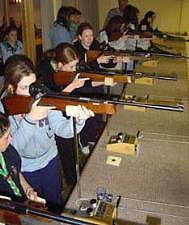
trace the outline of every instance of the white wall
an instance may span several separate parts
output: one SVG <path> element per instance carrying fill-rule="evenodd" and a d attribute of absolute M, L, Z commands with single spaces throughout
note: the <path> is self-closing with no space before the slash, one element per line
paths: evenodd
<path fill-rule="evenodd" d="M 129 3 L 137 7 L 140 11 L 140 17 L 142 17 L 146 11 L 151 10 L 155 11 L 157 15 L 156 22 L 157 25 L 160 30 L 165 31 L 178 32 L 180 29 L 181 16 L 182 0 L 133 0 L 129 0 Z M 109 9 L 116 6 L 117 4 L 117 0 L 98 0 L 99 6 L 99 12 L 100 24 L 99 22 L 100 27 L 102 27 L 104 22 L 104 19 Z M 189 0 L 185 0 L 188 1 L 189 3 Z"/>
<path fill-rule="evenodd" d="M 101 28 L 104 22 L 105 17 L 109 9 L 117 5 L 117 0 L 34 0 L 35 18 L 35 23 L 37 27 L 41 27 L 41 14 L 43 14 L 43 23 L 45 23 L 44 28 L 45 32 L 43 32 L 44 38 L 44 46 L 49 46 L 48 41 L 46 41 L 49 28 L 50 24 L 54 21 L 57 11 L 62 4 L 69 5 L 75 5 L 78 1 L 80 9 L 83 13 L 83 20 L 90 22 L 93 26 L 96 31 Z M 189 0 L 129 0 L 130 4 L 132 4 L 139 8 L 142 17 L 146 11 L 150 10 L 154 10 L 157 14 L 156 23 L 159 29 L 163 31 L 179 32 L 183 32 L 185 31 L 189 33 L 189 21 L 188 17 L 189 13 Z M 20 24 L 20 14 L 19 5 L 10 5 L 10 14 L 15 20 L 18 25 Z M 2 20 L 3 14 L 3 2 L 4 1 L 0 0 L 0 25 Z M 40 13 L 40 2 L 41 4 L 43 12 Z"/>
<path fill-rule="evenodd" d="M 113 8 L 117 6 L 117 0 L 98 0 L 98 4 L 99 18 L 99 28 L 101 29 L 103 26 L 105 18 L 109 9 Z"/>
<path fill-rule="evenodd" d="M 80 0 L 80 10 L 82 13 L 82 20 L 86 22 L 89 22 L 92 26 L 94 30 L 95 36 L 98 34 L 99 20 L 98 5 L 98 1 L 90 0 L 87 1 L 87 5 L 86 2 L 86 0 Z"/>
<path fill-rule="evenodd" d="M 155 11 L 157 15 L 156 21 L 157 27 L 158 25 L 159 30 L 165 31 L 178 32 L 180 29 L 181 10 L 181 6 L 182 0 L 142 0 L 144 1 L 138 0 L 130 0 L 131 4 L 132 4 L 138 7 L 140 11 L 142 16 L 149 10 L 151 10 Z"/>
<path fill-rule="evenodd" d="M 45 2 L 44 0 L 40 0 L 41 15 L 42 29 L 42 33 L 43 49 L 44 51 L 52 48 L 51 43 L 49 37 L 49 31 L 52 25 L 56 18 L 58 9 L 59 9 L 62 3 L 60 0 L 58 0 L 48 1 L 48 4 L 44 4 Z"/>
<path fill-rule="evenodd" d="M 189 18 L 188 20 L 189 12 L 189 0 L 183 0 L 182 9 L 181 25 L 180 31 L 183 32 L 187 32 L 189 35 Z"/>

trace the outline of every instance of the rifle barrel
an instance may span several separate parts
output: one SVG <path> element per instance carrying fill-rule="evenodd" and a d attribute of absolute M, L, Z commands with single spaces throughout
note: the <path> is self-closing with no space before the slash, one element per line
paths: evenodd
<path fill-rule="evenodd" d="M 103 54 L 106 55 L 111 55 L 115 56 L 128 57 L 129 60 L 140 60 L 142 61 L 147 60 L 154 56 L 159 56 L 173 58 L 182 58 L 186 59 L 189 58 L 189 57 L 180 54 L 176 54 L 167 52 L 157 52 L 148 50 L 146 51 L 137 51 L 121 50 L 112 52 L 110 51 L 105 51 L 103 52 L 99 51 L 95 51 L 91 50 L 87 52 L 87 59 L 90 61 L 95 60 L 98 56 Z"/>
<path fill-rule="evenodd" d="M 163 110 L 172 111 L 182 112 L 184 111 L 184 107 L 183 104 L 178 101 L 168 101 L 150 100 L 149 97 L 150 96 L 138 98 L 136 96 L 132 96 L 124 99 L 119 100 L 119 103 L 117 104 L 131 106 L 143 107 L 153 109 Z M 112 100 L 114 101 L 109 101 L 110 103 L 116 101 Z"/>
<path fill-rule="evenodd" d="M 167 76 L 159 75 L 155 75 L 154 78 L 152 74 L 152 78 L 157 79 L 164 80 L 173 81 L 177 81 L 177 76 Z"/>
<path fill-rule="evenodd" d="M 142 56 L 146 58 L 149 58 L 153 56 L 160 56 L 172 58 L 187 58 L 189 57 L 180 54 L 176 54 L 167 52 L 158 52 L 147 50 L 145 51 L 126 51 L 128 55 L 129 54 L 130 54 L 134 56 L 138 56 L 142 57 Z"/>
<path fill-rule="evenodd" d="M 140 78 L 146 77 L 149 78 L 164 80 L 173 81 L 177 81 L 177 75 L 162 75 L 154 73 L 151 74 L 147 73 L 139 72 L 137 72 L 133 74 L 125 74 L 129 76 L 134 76 L 135 79 Z"/>
<path fill-rule="evenodd" d="M 132 102 L 128 102 L 124 105 L 133 106 L 135 106 L 148 108 L 162 110 L 172 111 L 183 112 L 184 110 L 183 106 L 181 105 L 172 106 L 166 105 L 157 105 L 159 104 L 155 105 L 146 103 L 147 104 L 143 103 Z"/>
<path fill-rule="evenodd" d="M 181 103 L 177 102 L 175 104 L 175 102 L 161 101 L 161 104 L 159 103 L 156 104 L 151 101 L 148 100 L 149 98 L 150 97 L 146 98 L 148 102 L 146 102 L 146 103 L 135 100 L 125 99 L 118 99 L 118 96 L 114 96 L 110 99 L 96 98 L 83 97 L 69 96 L 65 96 L 65 98 L 75 101 L 75 100 L 83 102 L 89 102 L 98 104 L 99 103 L 115 105 L 122 105 L 135 106 L 148 108 L 165 110 L 172 111 L 176 111 L 183 112 L 184 108 L 184 107 Z M 61 96 L 60 97 L 61 99 Z"/>

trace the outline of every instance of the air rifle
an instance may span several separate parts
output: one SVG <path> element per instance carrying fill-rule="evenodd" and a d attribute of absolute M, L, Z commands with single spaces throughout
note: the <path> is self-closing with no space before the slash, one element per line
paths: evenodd
<path fill-rule="evenodd" d="M 103 69 L 100 71 L 95 71 L 95 73 L 96 73 L 103 76 L 112 77 L 114 80 L 114 75 L 116 78 L 116 74 L 119 78 L 120 79 L 116 79 L 118 80 L 113 82 L 122 83 L 126 83 L 124 79 L 126 76 L 128 80 L 127 84 L 128 83 L 134 83 L 135 81 L 136 80 L 142 78 L 151 78 L 159 80 L 176 81 L 177 81 L 177 75 L 175 74 L 166 75 L 160 74 L 154 73 L 156 72 L 150 73 L 141 72 L 125 73 L 121 72 L 123 71 L 117 70 L 113 70 Z M 86 74 L 88 74 L 91 72 L 89 71 L 88 70 Z M 87 77 L 86 75 L 85 77 Z M 129 78 L 130 76 L 130 80 Z M 94 79 L 95 81 L 95 78 Z M 122 79 L 124 80 L 121 80 Z"/>
<path fill-rule="evenodd" d="M 66 106 L 70 105 L 74 106 L 81 105 L 86 107 L 91 110 L 95 113 L 100 114 L 107 114 L 111 115 L 115 113 L 116 109 L 116 105 L 108 102 L 102 99 L 103 100 L 94 99 L 90 98 L 70 96 L 58 94 L 56 95 L 51 95 L 47 94 L 47 95 L 42 96 L 38 104 L 40 106 L 55 106 L 57 111 L 58 110 L 65 111 L 66 107 Z M 29 96 L 11 95 L 6 97 L 2 100 L 4 105 L 5 111 L 8 115 L 12 115 L 28 113 L 34 100 L 33 98 Z"/>
<path fill-rule="evenodd" d="M 155 73 L 151 73 L 135 72 L 131 74 L 124 74 L 120 72 L 122 71 L 115 72 L 117 71 L 106 70 L 106 69 L 102 71 L 94 71 L 80 72 L 79 78 L 90 78 L 91 81 L 100 82 L 105 82 L 105 84 L 107 80 L 107 83 L 111 81 L 113 83 L 125 83 L 125 84 L 129 83 L 133 83 L 136 81 L 135 80 L 146 77 L 147 78 L 159 79 L 163 80 L 174 81 L 178 80 L 176 75 L 160 75 Z M 71 83 L 75 77 L 76 76 L 76 72 L 72 72 L 60 71 L 55 73 L 54 73 L 53 77 L 54 81 L 57 86 L 67 85 Z"/>
<path fill-rule="evenodd" d="M 120 38 L 125 35 L 126 36 L 129 38 L 138 39 L 144 39 L 142 38 L 153 39 L 155 37 L 167 39 L 180 40 L 185 41 L 184 36 L 187 36 L 187 33 L 179 34 L 180 33 L 176 34 L 172 33 L 172 34 L 168 32 L 163 32 L 158 30 L 152 31 L 143 31 L 125 30 L 126 31 L 122 30 L 124 31 L 119 31 L 111 33 L 109 36 L 109 41 L 115 41 L 119 39 Z"/>
<path fill-rule="evenodd" d="M 90 78 L 91 81 L 100 82 L 104 82 L 109 79 L 112 79 L 113 82 L 118 83 L 131 83 L 132 81 L 132 77 L 129 77 L 122 74 L 116 74 L 115 72 L 107 71 L 109 72 L 93 71 L 88 71 L 86 72 L 80 72 L 79 78 Z M 78 72 L 69 72 L 63 71 L 65 72 L 60 71 L 55 73 L 54 72 L 53 78 L 56 85 L 67 85 L 71 83 L 75 77 L 77 73 Z"/>
<path fill-rule="evenodd" d="M 44 222 L 43 219 L 47 219 L 53 221 L 55 221 L 67 224 L 78 225 L 94 225 L 94 224 L 91 219 L 91 223 L 89 222 L 85 222 L 81 220 L 79 219 L 81 218 L 76 218 L 69 216 L 60 216 L 54 213 L 52 213 L 42 210 L 37 209 L 26 204 L 17 202 L 14 201 L 1 198 L 0 199 L 0 210 L 4 221 L 3 222 L 10 224 L 21 224 L 19 220 L 20 219 L 15 216 L 18 214 L 33 216 L 37 216 L 37 218 L 35 217 L 38 221 L 43 222 Z M 10 212 L 13 212 L 13 214 L 10 214 Z M 13 217 L 12 219 L 9 217 Z M 16 222 L 15 220 L 16 218 Z"/>
<path fill-rule="evenodd" d="M 164 110 L 173 111 L 183 112 L 184 110 L 184 106 L 181 102 L 180 99 L 176 99 L 173 101 L 154 99 L 156 98 L 152 98 L 148 95 L 140 97 L 130 95 L 126 95 L 122 100 L 123 101 L 123 105 L 131 106 L 135 106 L 147 108 L 154 109 Z M 124 104 L 124 101 L 126 101 L 126 104 Z"/>
<path fill-rule="evenodd" d="M 164 32 L 157 30 L 155 32 L 154 30 L 154 35 L 158 37 L 159 38 L 170 39 L 174 40 L 178 40 L 185 41 L 185 38 L 187 35 L 186 31 L 185 33 L 176 33 Z"/>
<path fill-rule="evenodd" d="M 145 57 L 142 55 L 134 55 L 133 52 L 117 50 L 113 50 L 109 51 L 105 50 L 102 51 L 98 50 L 90 50 L 88 51 L 87 52 L 87 62 L 90 62 L 96 60 L 99 56 L 103 55 L 108 56 L 113 56 L 111 57 L 115 60 L 113 61 L 118 61 L 118 58 L 122 57 L 124 62 L 127 62 L 131 60 L 144 61 L 148 60 L 149 56 Z"/>
<path fill-rule="evenodd" d="M 154 49 L 156 50 L 150 49 L 152 50 L 138 50 L 134 51 L 126 50 L 106 51 L 107 50 L 103 51 L 91 50 L 87 51 L 87 61 L 90 62 L 95 60 L 101 55 L 108 55 L 106 56 L 112 55 L 116 61 L 118 57 L 123 57 L 123 60 L 124 62 L 132 60 L 143 61 L 150 60 L 154 57 L 167 57 L 175 59 L 176 58 L 185 58 L 187 59 L 189 57 L 180 54 L 176 54 L 168 52 L 169 51 L 160 50 Z"/>
<path fill-rule="evenodd" d="M 125 97 L 121 99 L 117 96 L 112 96 L 111 99 L 103 98 L 99 98 L 81 97 L 70 95 L 65 95 L 61 93 L 49 93 L 44 85 L 34 83 L 30 85 L 30 95 L 34 97 L 27 96 L 11 95 L 6 97 L 2 100 L 6 113 L 10 115 L 21 114 L 26 113 L 30 111 L 31 104 L 33 103 L 33 99 L 40 99 L 38 105 L 47 106 L 55 106 L 56 110 L 60 110 L 64 111 L 67 105 L 83 105 L 90 109 L 95 113 L 102 114 L 111 114 L 115 113 L 116 109 L 116 105 L 122 105 L 142 107 L 154 109 L 166 110 L 173 111 L 177 111 L 182 112 L 184 109 L 184 107 L 180 100 L 176 101 L 166 101 L 150 100 L 149 96 L 143 97 L 139 97 L 133 96 Z"/>

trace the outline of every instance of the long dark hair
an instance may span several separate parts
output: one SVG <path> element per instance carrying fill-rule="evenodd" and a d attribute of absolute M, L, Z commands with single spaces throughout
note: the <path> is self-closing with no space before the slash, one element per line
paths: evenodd
<path fill-rule="evenodd" d="M 68 43 L 62 43 L 58 45 L 55 50 L 56 56 L 55 55 L 55 60 L 58 64 L 58 62 L 63 62 L 61 63 L 66 64 L 74 60 L 78 59 L 77 51 L 76 50 L 72 44 Z"/>
<path fill-rule="evenodd" d="M 127 5 L 125 9 L 123 14 L 123 18 L 126 24 L 132 23 L 133 24 L 137 27 L 139 22 L 138 23 L 138 18 L 137 13 L 139 13 L 139 9 L 131 5 Z"/>
<path fill-rule="evenodd" d="M 68 19 L 70 14 L 70 10 L 69 7 L 63 6 L 58 10 L 57 17 L 55 23 L 56 24 L 57 24 L 64 26 L 69 32 L 69 26 Z"/>
<path fill-rule="evenodd" d="M 5 35 L 9 35 L 11 33 L 9 32 L 16 31 L 18 34 L 18 28 L 14 25 L 10 25 L 6 28 L 5 33 Z"/>
<path fill-rule="evenodd" d="M 147 22 L 149 18 L 150 18 L 154 17 L 152 16 L 156 14 L 155 13 L 154 11 L 148 11 L 144 16 L 144 21 L 146 21 Z"/>
<path fill-rule="evenodd" d="M 93 31 L 93 29 L 91 25 L 88 23 L 84 22 L 80 24 L 77 31 L 77 36 L 80 35 L 82 35 L 83 32 L 88 29 Z"/>
<path fill-rule="evenodd" d="M 123 17 L 122 17 L 118 15 L 117 15 L 113 17 L 112 17 L 108 23 L 104 30 L 106 31 L 108 37 L 111 37 L 109 36 L 113 33 L 121 32 L 121 27 L 124 23 L 124 21 Z"/>
<path fill-rule="evenodd" d="M 10 126 L 10 123 L 8 119 L 4 114 L 0 112 L 0 138 L 5 134 Z"/>
<path fill-rule="evenodd" d="M 31 73 L 35 73 L 35 68 L 32 62 L 27 56 L 23 55 L 13 55 L 8 58 L 5 64 L 4 74 L 5 76 L 4 87 L 7 92 L 9 91 L 8 88 L 9 85 L 12 85 L 14 90 L 13 90 L 14 92 L 17 88 L 18 83 L 25 77 L 28 76 L 30 76 Z"/>
<path fill-rule="evenodd" d="M 76 8 L 72 6 L 70 6 L 68 7 L 69 11 L 69 15 L 82 15 L 81 11 Z"/>

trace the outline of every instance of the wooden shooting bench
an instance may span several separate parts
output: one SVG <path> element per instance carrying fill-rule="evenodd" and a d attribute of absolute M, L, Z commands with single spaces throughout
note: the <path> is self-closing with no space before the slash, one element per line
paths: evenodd
<path fill-rule="evenodd" d="M 103 187 L 115 196 L 121 196 L 117 211 L 118 224 L 127 224 L 122 221 L 132 221 L 137 223 L 146 224 L 146 220 L 147 216 L 152 216 L 161 220 L 160 225 L 189 225 L 189 193 L 188 189 L 189 185 L 189 165 L 188 161 L 189 157 L 189 128 L 188 99 L 189 95 L 188 86 L 188 72 L 186 69 L 186 59 L 181 59 L 159 58 L 159 63 L 155 72 L 170 74 L 174 72 L 178 73 L 178 78 L 176 82 L 156 81 L 153 86 L 149 86 L 132 84 L 127 87 L 125 94 L 141 96 L 147 95 L 166 98 L 178 98 L 182 97 L 185 108 L 184 112 L 173 112 L 154 110 L 150 109 L 144 112 L 129 110 L 124 110 L 122 106 L 117 106 L 117 112 L 112 116 L 95 148 L 90 156 L 86 165 L 81 175 L 80 184 L 81 198 L 95 198 L 97 187 Z M 134 155 L 130 155 L 107 151 L 106 146 L 111 136 L 121 132 L 127 132 L 128 134 L 135 135 L 140 130 L 143 135 L 139 139 L 139 148 Z M 175 49 L 185 53 L 185 41 L 168 40 L 164 42 L 168 46 L 175 46 Z M 66 205 L 66 208 L 76 208 L 76 201 L 78 201 L 78 188 L 75 187 Z M 137 65 L 137 70 L 144 72 L 154 72 L 154 68 L 144 67 Z"/>

